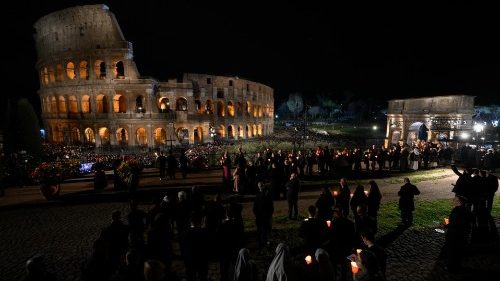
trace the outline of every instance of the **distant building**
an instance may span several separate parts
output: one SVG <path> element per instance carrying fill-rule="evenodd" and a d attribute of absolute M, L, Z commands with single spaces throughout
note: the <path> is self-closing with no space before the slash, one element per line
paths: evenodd
<path fill-rule="evenodd" d="M 245 139 L 273 133 L 274 107 L 273 89 L 263 84 L 240 78 L 188 73 L 183 75 L 182 81 L 170 80 L 164 82 L 151 78 L 141 77 L 133 59 L 133 45 L 125 39 L 114 15 L 105 4 L 74 7 L 54 12 L 39 19 L 34 25 L 36 31 L 34 35 L 38 57 L 36 68 L 40 76 L 39 94 L 42 106 L 42 117 L 48 140 L 57 143 L 91 143 L 100 146 L 126 145 L 152 147 L 172 144 L 192 144 L 210 142 L 215 138 L 228 139 Z"/>
<path fill-rule="evenodd" d="M 437 141 L 435 140 L 454 141 L 458 141 L 461 133 L 471 134 L 472 130 L 472 117 L 474 113 L 474 97 L 465 95 L 451 95 L 447 96 L 443 96 L 416 98 L 389 100 L 387 116 L 386 146 L 393 144 L 412 144 L 415 140 Z"/>

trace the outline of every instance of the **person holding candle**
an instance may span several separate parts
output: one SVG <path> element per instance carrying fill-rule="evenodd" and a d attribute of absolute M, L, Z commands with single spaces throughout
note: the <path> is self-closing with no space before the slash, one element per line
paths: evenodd
<path fill-rule="evenodd" d="M 367 205 L 368 201 L 368 196 L 364 193 L 364 189 L 363 185 L 358 185 L 356 188 L 350 201 L 350 207 L 353 213 L 356 222 L 359 218 L 359 217 L 357 213 L 357 209 L 359 205 Z"/>
<path fill-rule="evenodd" d="M 318 210 L 317 214 L 317 218 L 322 221 L 331 220 L 332 216 L 332 209 L 335 204 L 335 200 L 330 191 L 328 187 L 324 186 L 326 187 L 323 187 L 320 196 L 315 203 L 315 207 L 316 206 Z"/>
<path fill-rule="evenodd" d="M 385 277 L 386 273 L 387 255 L 384 249 L 379 245 L 375 242 L 375 236 L 373 232 L 368 230 L 363 230 L 360 235 L 365 246 L 368 247 L 363 251 L 369 251 L 373 253 L 377 260 L 381 270 Z"/>
<path fill-rule="evenodd" d="M 353 281 L 386 281 L 386 277 L 382 272 L 379 264 L 376 257 L 372 252 L 368 251 L 362 251 L 359 255 L 359 259 L 356 263 L 356 266 L 352 265 L 358 269 L 352 269 L 353 275 Z"/>
<path fill-rule="evenodd" d="M 312 205 L 308 207 L 308 211 L 309 215 L 307 219 L 303 221 L 300 227 L 298 232 L 299 236 L 303 239 L 304 250 L 306 254 L 312 255 L 317 248 L 321 246 L 325 239 L 326 226 L 324 222 L 317 219 L 316 216 L 316 207 Z"/>
<path fill-rule="evenodd" d="M 351 251 L 354 246 L 355 228 L 353 222 L 347 218 L 343 216 L 343 212 L 339 207 L 335 207 L 333 211 L 333 215 L 334 219 L 332 223 L 334 225 L 331 229 L 328 234 L 328 241 L 325 247 L 329 252 L 332 259 L 335 265 L 340 265 L 340 280 L 342 281 L 347 280 L 349 269 L 350 264 L 346 257 L 350 255 Z"/>
<path fill-rule="evenodd" d="M 401 214 L 402 224 L 405 226 L 411 226 L 413 222 L 413 212 L 415 208 L 414 201 L 414 196 L 420 194 L 420 192 L 416 186 L 410 183 L 409 178 L 404 178 L 404 184 L 398 193 L 399 199 L 399 207 Z"/>

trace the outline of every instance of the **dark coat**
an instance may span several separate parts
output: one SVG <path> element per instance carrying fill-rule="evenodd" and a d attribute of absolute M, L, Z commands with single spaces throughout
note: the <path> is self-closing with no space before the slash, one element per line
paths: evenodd
<path fill-rule="evenodd" d="M 420 194 L 420 192 L 416 186 L 410 183 L 405 183 L 407 184 L 403 185 L 398 193 L 399 197 L 400 197 L 399 202 L 399 209 L 401 210 L 412 211 L 415 209 L 414 202 L 414 196 Z"/>

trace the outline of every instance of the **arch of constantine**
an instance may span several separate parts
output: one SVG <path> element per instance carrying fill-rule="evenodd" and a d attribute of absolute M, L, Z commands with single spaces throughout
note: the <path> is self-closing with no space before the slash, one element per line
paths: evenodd
<path fill-rule="evenodd" d="M 474 97 L 465 95 L 451 95 L 447 96 L 442 96 L 418 98 L 388 100 L 387 125 L 385 143 L 386 147 L 395 144 L 399 143 L 400 145 L 407 144 L 411 145 L 415 140 L 438 141 L 436 140 L 457 141 L 461 133 L 471 133 L 473 126 L 472 122 L 472 117 L 474 113 Z"/>
<path fill-rule="evenodd" d="M 192 144 L 210 142 L 215 138 L 228 139 L 244 139 L 273 133 L 274 100 L 272 88 L 260 83 L 234 77 L 187 73 L 183 75 L 182 81 L 173 80 L 161 81 L 151 78 L 141 77 L 133 59 L 133 48 L 131 43 L 126 41 L 114 15 L 106 5 L 88 5 L 74 7 L 54 12 L 39 19 L 34 25 L 36 31 L 34 35 L 38 59 L 36 65 L 40 80 L 39 94 L 42 106 L 42 117 L 49 141 L 57 143 L 91 143 L 97 146 L 114 145 L 125 145 L 154 147 L 169 144 Z"/>

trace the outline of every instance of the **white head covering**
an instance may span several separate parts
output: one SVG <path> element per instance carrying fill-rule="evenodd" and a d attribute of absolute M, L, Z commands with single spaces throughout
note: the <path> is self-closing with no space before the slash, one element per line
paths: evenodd
<path fill-rule="evenodd" d="M 243 248 L 239 251 L 234 271 L 234 281 L 245 280 L 254 280 L 253 276 L 253 272 L 249 260 L 249 250 L 245 248 Z"/>
<path fill-rule="evenodd" d="M 276 249 L 276 254 L 272 261 L 267 274 L 266 281 L 287 281 L 287 277 L 286 270 L 288 259 L 288 254 L 289 248 L 283 243 L 279 243 Z"/>

